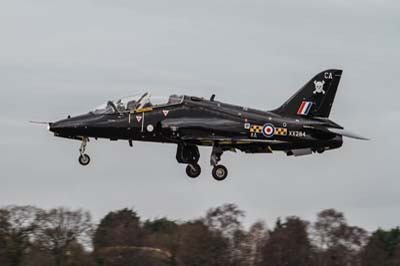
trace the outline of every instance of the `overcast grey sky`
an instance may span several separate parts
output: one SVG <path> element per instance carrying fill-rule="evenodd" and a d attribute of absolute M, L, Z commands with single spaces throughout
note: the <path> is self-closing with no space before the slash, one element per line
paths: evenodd
<path fill-rule="evenodd" d="M 351 223 L 373 230 L 379 226 L 389 228 L 400 224 L 400 205 L 399 144 L 397 140 L 400 133 L 399 79 L 400 75 L 400 5 L 399 1 L 371 0 L 300 1 L 214 0 L 193 1 L 77 0 L 62 1 L 48 0 L 0 0 L 0 178 L 0 204 L 32 204 L 42 207 L 68 206 L 73 208 L 82 207 L 91 211 L 97 219 L 112 210 L 133 206 L 145 219 L 163 216 L 187 219 L 199 217 L 209 208 L 228 202 L 236 203 L 248 213 L 247 223 L 262 217 L 271 225 L 278 216 L 297 215 L 306 219 L 313 219 L 316 213 L 325 208 L 335 208 L 344 212 Z M 302 158 L 287 157 L 282 153 L 262 155 L 224 154 L 222 163 L 230 168 L 230 177 L 220 184 L 212 179 L 208 163 L 211 150 L 202 147 L 203 174 L 198 180 L 189 180 L 184 173 L 185 166 L 175 162 L 175 145 L 137 143 L 130 149 L 127 142 L 94 141 L 89 144 L 88 151 L 94 161 L 85 169 L 77 163 L 79 142 L 55 138 L 43 128 L 27 124 L 28 120 L 55 120 L 87 111 L 109 99 L 151 90 L 153 94 L 166 95 L 177 93 L 209 97 L 214 92 L 219 100 L 266 110 L 277 107 L 316 73 L 327 68 L 342 68 L 344 73 L 330 118 L 349 129 L 371 138 L 370 143 L 346 139 L 342 149 Z"/>

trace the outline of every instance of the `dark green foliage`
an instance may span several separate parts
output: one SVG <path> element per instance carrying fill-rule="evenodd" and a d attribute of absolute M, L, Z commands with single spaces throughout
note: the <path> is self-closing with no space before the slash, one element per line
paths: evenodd
<path fill-rule="evenodd" d="M 373 233 L 368 243 L 364 249 L 361 254 L 362 266 L 373 266 L 377 265 L 388 266 L 396 266 L 400 265 L 400 228 L 396 228 L 391 230 L 387 231 L 380 229 Z"/>
<path fill-rule="evenodd" d="M 179 239 L 178 234 L 179 226 L 176 222 L 169 220 L 166 218 L 157 219 L 152 221 L 148 220 L 145 222 L 143 227 L 145 232 L 145 246 L 151 247 L 158 248 L 167 252 L 170 254 L 170 261 L 174 266 L 176 263 L 176 257 L 177 251 L 179 244 Z"/>
<path fill-rule="evenodd" d="M 180 243 L 177 253 L 177 265 L 184 266 L 190 265 L 195 266 L 208 266 L 229 265 L 229 240 L 222 236 L 222 234 L 218 232 L 212 232 L 209 227 L 205 225 L 202 221 L 194 221 L 196 222 L 191 222 L 181 225 L 178 232 Z"/>
<path fill-rule="evenodd" d="M 283 228 L 283 226 L 281 218 L 279 217 L 276 221 L 275 226 L 275 230 Z"/>
<path fill-rule="evenodd" d="M 104 248 L 120 246 L 124 246 L 131 247 L 129 246 L 137 247 L 143 245 L 143 231 L 140 224 L 140 218 L 137 213 L 130 209 L 123 209 L 115 212 L 111 212 L 104 217 L 101 221 L 94 235 L 93 241 L 94 249 L 97 250 Z"/>
<path fill-rule="evenodd" d="M 179 226 L 173 221 L 171 221 L 166 218 L 160 218 L 162 219 L 158 219 L 151 221 L 152 220 L 147 220 L 144 224 L 144 229 L 149 232 L 153 233 L 174 234 Z"/>
<path fill-rule="evenodd" d="M 398 226 L 397 228 L 387 231 L 380 229 L 373 234 L 373 236 L 374 236 L 381 240 L 384 244 L 384 249 L 385 251 L 388 255 L 390 257 L 394 256 L 397 247 L 400 243 L 400 229 Z"/>
<path fill-rule="evenodd" d="M 282 265 L 289 266 L 312 266 L 312 261 L 313 253 L 310 239 L 309 239 L 307 231 L 308 223 L 296 217 L 288 217 L 285 223 L 279 223 L 275 230 L 271 232 L 270 237 L 262 250 L 263 259 L 260 266 L 278 266 Z"/>

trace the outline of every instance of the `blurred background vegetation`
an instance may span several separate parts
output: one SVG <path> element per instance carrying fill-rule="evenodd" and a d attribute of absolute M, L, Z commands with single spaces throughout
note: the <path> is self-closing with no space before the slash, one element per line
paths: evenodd
<path fill-rule="evenodd" d="M 144 221 L 133 209 L 124 209 L 108 213 L 97 225 L 93 223 L 90 213 L 83 210 L 71 210 L 64 208 L 45 210 L 30 206 L 8 206 L 0 209 L 0 266 L 161 266 L 321 266 L 400 266 L 400 228 L 369 232 L 359 227 L 348 224 L 343 213 L 332 209 L 324 210 L 318 213 L 314 222 L 305 221 L 298 217 L 278 218 L 273 228 L 268 228 L 264 221 L 258 221 L 246 229 L 242 223 L 246 213 L 233 203 L 210 209 L 202 218 L 189 221 L 175 221 L 165 218 Z"/>

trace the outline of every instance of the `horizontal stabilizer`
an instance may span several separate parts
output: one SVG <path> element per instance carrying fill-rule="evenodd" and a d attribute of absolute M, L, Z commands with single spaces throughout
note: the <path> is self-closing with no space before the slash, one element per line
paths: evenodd
<path fill-rule="evenodd" d="M 359 135 L 348 131 L 343 129 L 335 128 L 327 128 L 327 132 L 328 131 L 335 134 L 351 138 L 361 140 L 370 140 L 367 138 L 363 137 Z"/>

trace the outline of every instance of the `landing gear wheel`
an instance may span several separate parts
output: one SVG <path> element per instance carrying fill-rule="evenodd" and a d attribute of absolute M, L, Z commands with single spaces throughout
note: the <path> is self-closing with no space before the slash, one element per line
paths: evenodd
<path fill-rule="evenodd" d="M 214 179 L 218 181 L 222 181 L 226 179 L 228 175 L 228 171 L 226 167 L 222 165 L 218 165 L 214 167 L 212 173 Z"/>
<path fill-rule="evenodd" d="M 86 166 L 90 163 L 90 159 L 89 155 L 85 154 L 83 154 L 79 156 L 79 162 L 82 166 Z"/>
<path fill-rule="evenodd" d="M 200 165 L 196 164 L 189 164 L 186 168 L 186 174 L 191 178 L 197 178 L 201 173 L 201 169 Z"/>

